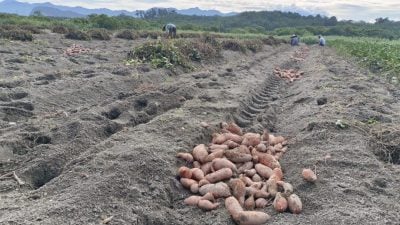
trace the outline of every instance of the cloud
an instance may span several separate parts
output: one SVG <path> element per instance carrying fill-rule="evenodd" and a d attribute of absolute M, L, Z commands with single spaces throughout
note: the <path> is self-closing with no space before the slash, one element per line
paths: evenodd
<path fill-rule="evenodd" d="M 334 1 L 330 0 L 297 0 L 295 5 L 292 0 L 281 0 L 278 5 L 275 1 L 259 0 L 199 0 L 195 1 L 191 0 L 73 0 L 69 1 L 61 0 L 18 0 L 25 2 L 51 2 L 55 4 L 71 6 L 80 6 L 88 8 L 103 8 L 132 10 L 142 9 L 146 9 L 154 7 L 172 7 L 182 9 L 197 7 L 204 9 L 216 9 L 225 12 L 230 12 L 234 11 L 238 12 L 245 11 L 275 10 L 290 11 L 295 11 L 304 14 L 322 14 L 330 16 L 335 16 L 340 19 L 353 20 L 361 20 L 372 21 L 378 17 L 388 17 L 396 20 L 400 20 L 400 4 L 398 0 L 338 0 Z"/>

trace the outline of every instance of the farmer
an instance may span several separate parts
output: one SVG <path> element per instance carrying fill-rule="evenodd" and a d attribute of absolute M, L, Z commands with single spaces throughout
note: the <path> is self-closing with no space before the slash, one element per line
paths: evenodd
<path fill-rule="evenodd" d="M 319 40 L 319 45 L 321 46 L 325 46 L 326 42 L 324 38 L 320 35 L 318 36 Z"/>
<path fill-rule="evenodd" d="M 290 41 L 291 45 L 292 46 L 298 46 L 299 44 L 299 39 L 297 35 L 295 34 L 294 33 L 291 37 L 291 43 Z"/>
<path fill-rule="evenodd" d="M 169 23 L 169 24 L 164 25 L 162 29 L 164 31 L 167 33 L 167 38 L 176 38 L 176 26 L 173 24 Z"/>

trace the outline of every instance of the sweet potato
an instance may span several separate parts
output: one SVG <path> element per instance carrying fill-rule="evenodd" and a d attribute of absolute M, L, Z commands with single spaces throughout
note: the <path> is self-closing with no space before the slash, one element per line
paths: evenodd
<path fill-rule="evenodd" d="M 192 178 L 192 170 L 187 167 L 183 166 L 184 167 L 180 167 L 178 170 L 178 175 L 182 178 L 190 178 L 188 179 Z"/>
<path fill-rule="evenodd" d="M 229 160 L 225 158 L 217 158 L 212 161 L 212 167 L 214 171 L 216 171 L 225 168 L 229 168 L 234 172 L 238 171 L 236 165 Z"/>
<path fill-rule="evenodd" d="M 192 174 L 192 178 L 198 181 L 199 181 L 203 179 L 204 179 L 204 172 L 200 169 L 196 168 L 192 168 L 191 170 Z"/>
<path fill-rule="evenodd" d="M 212 164 L 213 166 L 212 162 L 208 162 L 200 166 L 200 168 L 203 172 L 205 175 L 211 172 L 212 172 Z"/>
<path fill-rule="evenodd" d="M 244 182 L 240 179 L 232 179 L 229 183 L 229 187 L 230 187 L 232 191 L 232 195 L 239 201 L 240 205 L 244 205 L 246 191 L 245 187 L 246 187 Z"/>
<path fill-rule="evenodd" d="M 200 162 L 196 161 L 193 162 L 193 167 L 196 168 L 200 168 L 201 166 Z"/>
<path fill-rule="evenodd" d="M 197 184 L 197 181 L 192 179 L 185 178 L 181 178 L 180 181 L 183 187 L 188 188 L 186 189 L 190 189 L 190 188 L 193 184 Z"/>
<path fill-rule="evenodd" d="M 227 197 L 231 196 L 230 187 L 229 189 L 228 185 L 222 182 L 218 182 L 220 183 L 212 184 L 208 184 L 204 185 L 199 188 L 199 193 L 204 196 L 206 194 L 210 192 L 211 193 L 212 193 L 215 198 L 226 197 Z"/>
<path fill-rule="evenodd" d="M 233 174 L 232 170 L 229 168 L 224 168 L 219 170 L 218 170 L 212 173 L 206 175 L 205 178 L 206 179 L 211 183 L 213 183 L 224 180 L 231 178 Z"/>
<path fill-rule="evenodd" d="M 198 207 L 204 210 L 211 210 L 216 209 L 219 205 L 219 203 L 212 203 L 211 201 L 203 199 L 200 199 L 198 203 Z"/>
<path fill-rule="evenodd" d="M 249 210 L 253 210 L 255 207 L 255 200 L 253 195 L 251 195 L 245 200 L 244 207 L 245 209 Z"/>
<path fill-rule="evenodd" d="M 283 173 L 281 169 L 282 168 L 275 168 L 274 170 L 273 168 L 273 173 L 269 179 L 276 179 L 274 180 L 279 181 L 283 180 Z"/>
<path fill-rule="evenodd" d="M 262 154 L 264 155 L 259 156 L 259 162 L 265 165 L 266 166 L 270 167 L 272 169 L 276 168 L 280 168 L 281 167 L 279 162 L 271 155 L 267 154 Z"/>
<path fill-rule="evenodd" d="M 264 129 L 263 131 L 263 135 L 261 137 L 262 141 L 268 142 L 269 140 L 269 133 L 267 129 Z"/>
<path fill-rule="evenodd" d="M 194 194 L 195 194 L 199 192 L 199 184 L 197 183 L 195 183 L 190 186 L 190 191 Z"/>
<path fill-rule="evenodd" d="M 255 169 L 249 169 L 251 170 L 246 170 L 245 169 L 244 174 L 249 177 L 253 177 L 257 172 Z"/>
<path fill-rule="evenodd" d="M 288 206 L 290 211 L 295 214 L 299 214 L 302 210 L 302 203 L 299 197 L 295 194 L 291 194 L 288 198 L 287 200 L 288 202 Z"/>
<path fill-rule="evenodd" d="M 277 181 L 274 179 L 268 179 L 266 183 L 267 192 L 273 197 L 275 197 L 276 193 L 278 192 L 278 188 Z"/>
<path fill-rule="evenodd" d="M 264 198 L 258 198 L 255 202 L 256 209 L 257 208 L 264 208 L 268 205 L 268 201 Z"/>
<path fill-rule="evenodd" d="M 303 169 L 302 174 L 303 179 L 306 181 L 311 183 L 315 183 L 315 182 L 317 179 L 317 177 L 315 173 L 310 169 Z"/>
<path fill-rule="evenodd" d="M 256 211 L 242 211 L 240 212 L 239 213 L 238 218 L 239 219 L 235 220 L 238 224 L 243 225 L 261 225 L 266 223 L 270 218 L 270 217 L 267 213 Z"/>
<path fill-rule="evenodd" d="M 269 144 L 274 146 L 275 145 L 279 143 L 281 143 L 285 141 L 284 137 L 280 136 L 276 136 L 275 138 L 275 136 L 270 134 L 269 137 Z"/>
<path fill-rule="evenodd" d="M 270 194 L 262 190 L 260 190 L 254 187 L 246 187 L 246 194 L 247 196 L 252 195 L 254 195 L 255 198 L 266 198 L 270 196 Z"/>
<path fill-rule="evenodd" d="M 250 187 L 253 187 L 257 189 L 261 190 L 261 189 L 263 186 L 263 182 L 259 181 L 261 182 L 253 182 Z"/>
<path fill-rule="evenodd" d="M 281 143 L 277 143 L 279 144 L 274 145 L 274 148 L 275 152 L 280 152 L 281 151 L 283 147 Z"/>
<path fill-rule="evenodd" d="M 204 179 L 203 179 L 199 181 L 199 187 L 204 186 L 202 185 L 210 184 L 210 182 L 208 180 Z"/>
<path fill-rule="evenodd" d="M 243 174 L 238 177 L 244 182 L 246 186 L 250 186 L 254 183 L 253 182 L 250 177 L 244 176 Z"/>
<path fill-rule="evenodd" d="M 278 212 L 285 212 L 288 206 L 288 202 L 287 202 L 286 198 L 283 197 L 280 192 L 277 192 L 273 204 L 274 209 Z"/>
<path fill-rule="evenodd" d="M 184 161 L 191 163 L 189 162 L 193 162 L 193 156 L 189 153 L 179 153 L 175 156 L 184 160 L 186 160 Z"/>
<path fill-rule="evenodd" d="M 273 172 L 273 170 L 269 167 L 259 163 L 255 165 L 255 169 L 260 176 L 267 179 L 272 176 Z"/>
<path fill-rule="evenodd" d="M 262 152 L 266 152 L 267 150 L 267 146 L 265 144 L 261 143 L 256 146 L 257 151 Z"/>
<path fill-rule="evenodd" d="M 192 154 L 195 160 L 200 162 L 201 163 L 205 163 L 206 157 L 208 156 L 208 152 L 206 146 L 203 144 L 199 144 L 201 145 L 197 145 L 193 150 Z"/>
<path fill-rule="evenodd" d="M 191 196 L 187 198 L 184 200 L 184 204 L 192 206 L 197 206 L 199 201 L 203 198 L 201 196 L 197 196 L 193 195 L 194 196 Z"/>
<path fill-rule="evenodd" d="M 224 142 L 224 145 L 227 145 L 229 149 L 233 149 L 238 147 L 241 146 L 237 143 L 231 140 L 226 140 L 228 141 Z"/>
<path fill-rule="evenodd" d="M 236 134 L 230 133 L 225 133 L 224 135 L 226 139 L 226 140 L 230 140 L 235 142 L 239 144 L 241 144 L 243 140 L 243 137 Z"/>
<path fill-rule="evenodd" d="M 230 148 L 226 145 L 222 145 L 212 144 L 209 146 L 209 150 L 212 152 L 216 150 L 226 150 Z"/>
<path fill-rule="evenodd" d="M 243 173 L 247 170 L 251 170 L 252 169 L 254 164 L 252 163 L 254 162 L 250 161 L 243 164 L 243 165 L 238 168 L 238 173 Z"/>
<path fill-rule="evenodd" d="M 215 144 L 220 145 L 224 143 L 226 140 L 227 142 L 227 140 L 224 134 L 221 134 L 215 133 L 213 134 L 212 135 L 213 139 L 212 140 L 212 144 Z"/>
<path fill-rule="evenodd" d="M 251 154 L 251 152 L 249 148 L 248 147 L 244 145 L 240 145 L 238 148 L 239 152 L 249 154 Z"/>
<path fill-rule="evenodd" d="M 222 158 L 224 154 L 224 150 L 220 149 L 219 149 L 217 150 L 216 150 L 210 154 L 206 157 L 205 162 L 210 162 L 216 158 Z"/>
<path fill-rule="evenodd" d="M 259 144 L 261 143 L 261 136 L 260 134 L 252 133 L 247 133 L 242 136 L 244 137 L 243 140 L 242 145 L 251 146 L 255 147 Z"/>
<path fill-rule="evenodd" d="M 249 154 L 243 153 L 238 150 L 238 149 L 235 149 L 231 150 L 227 150 L 224 152 L 224 156 L 232 162 L 237 163 L 243 163 L 247 162 L 252 161 L 252 156 Z"/>
<path fill-rule="evenodd" d="M 280 160 L 283 155 L 283 153 L 281 152 L 277 152 L 274 156 L 274 157 L 276 160 Z"/>
<path fill-rule="evenodd" d="M 213 194 L 209 192 L 210 193 L 205 194 L 201 199 L 208 200 L 212 202 L 216 201 L 215 200 L 214 195 Z"/>
<path fill-rule="evenodd" d="M 230 131 L 230 132 L 238 135 L 241 136 L 243 135 L 242 130 L 236 123 L 230 122 L 232 123 L 230 123 L 224 128 L 229 131 Z"/>
<path fill-rule="evenodd" d="M 222 144 L 227 141 L 230 140 L 235 142 L 239 144 L 241 144 L 243 140 L 242 136 L 228 132 L 228 133 L 217 134 L 213 134 L 213 138 L 212 143 L 215 144 Z"/>
<path fill-rule="evenodd" d="M 293 192 L 293 186 L 289 183 L 282 181 L 277 181 L 278 186 L 282 187 L 283 190 L 282 195 L 284 197 L 289 197 Z"/>
<path fill-rule="evenodd" d="M 239 213 L 244 211 L 238 200 L 234 197 L 229 197 L 225 199 L 225 206 L 231 216 L 234 220 L 234 221 L 238 222 L 239 218 Z"/>
<path fill-rule="evenodd" d="M 255 174 L 254 174 L 252 178 L 253 182 L 261 182 L 262 180 L 263 179 L 259 176 L 261 175 L 258 175 L 257 173 Z"/>

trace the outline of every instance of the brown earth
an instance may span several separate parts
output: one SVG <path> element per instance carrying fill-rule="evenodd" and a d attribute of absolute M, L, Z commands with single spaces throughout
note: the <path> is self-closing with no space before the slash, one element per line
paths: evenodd
<path fill-rule="evenodd" d="M 298 48 L 286 46 L 265 46 L 263 51 L 256 54 L 225 51 L 221 60 L 201 67 L 195 72 L 177 75 L 162 69 L 156 70 L 147 65 L 125 66 L 123 61 L 127 53 L 138 41 L 119 40 L 82 42 L 67 40 L 56 34 L 41 34 L 32 43 L 0 40 L 0 175 L 13 171 L 26 183 L 20 187 L 14 179 L 0 178 L 0 224 L 100 224 L 106 218 L 113 216 L 109 224 L 234 224 L 224 207 L 208 212 L 183 205 L 183 199 L 190 195 L 177 181 L 175 174 L 182 162 L 175 158 L 176 152 L 189 151 L 198 143 L 208 143 L 219 122 L 233 119 L 248 131 L 260 131 L 265 127 L 276 133 L 290 138 L 289 150 L 281 160 L 286 180 L 292 183 L 304 206 L 303 214 L 297 215 L 288 213 L 278 214 L 270 207 L 264 210 L 273 216 L 268 224 L 400 224 L 400 91 L 349 61 L 337 56 L 332 49 L 312 46 L 306 61 L 295 61 L 290 58 Z M 278 66 L 284 69 L 299 69 L 305 72 L 303 78 L 292 83 L 287 83 L 273 75 L 273 69 Z M 313 185 L 305 183 L 301 177 L 301 170 L 308 167 L 317 169 L 319 180 Z M 92 50 L 88 53 L 70 57 L 62 52 L 75 43 Z M 199 125 L 203 121 L 213 124 L 212 128 L 206 129 Z M 335 124 L 340 119 L 344 129 Z"/>

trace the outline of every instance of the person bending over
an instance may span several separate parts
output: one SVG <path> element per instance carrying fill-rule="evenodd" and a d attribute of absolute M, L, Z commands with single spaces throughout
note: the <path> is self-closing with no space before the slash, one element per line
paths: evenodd
<path fill-rule="evenodd" d="M 162 29 L 162 30 L 166 32 L 167 36 L 167 38 L 176 38 L 176 26 L 173 24 L 169 23 L 169 24 L 164 25 Z"/>

